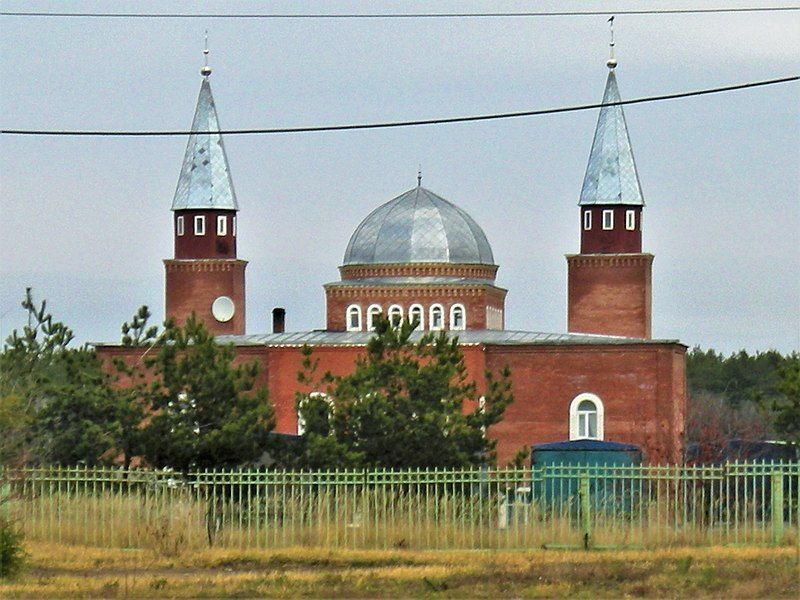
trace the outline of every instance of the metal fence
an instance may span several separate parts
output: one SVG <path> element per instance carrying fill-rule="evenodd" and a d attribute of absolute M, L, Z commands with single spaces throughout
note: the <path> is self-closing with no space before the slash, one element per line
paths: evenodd
<path fill-rule="evenodd" d="M 167 471 L 50 467 L 0 471 L 5 498 L 4 511 L 21 523 L 27 539 L 106 547 L 151 548 L 166 554 L 211 546 L 243 549 L 305 546 L 366 549 L 514 549 L 538 547 L 646 547 L 729 544 L 766 545 L 798 544 L 798 501 L 800 486 L 800 463 L 731 463 L 721 466 L 601 466 L 550 465 L 542 468 L 496 469 L 317 471 L 218 470 L 184 474 Z"/>

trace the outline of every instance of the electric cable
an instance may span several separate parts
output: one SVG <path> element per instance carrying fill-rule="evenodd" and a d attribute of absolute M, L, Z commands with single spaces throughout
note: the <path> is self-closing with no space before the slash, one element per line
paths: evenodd
<path fill-rule="evenodd" d="M 787 83 L 800 80 L 800 76 L 795 75 L 773 79 L 698 90 L 632 99 L 606 103 L 596 103 L 545 109 L 456 117 L 370 123 L 294 127 L 234 129 L 221 130 L 215 133 L 226 135 L 284 134 L 375 129 L 409 127 L 495 120 L 574 112 L 601 108 L 605 106 L 621 106 L 685 98 Z M 196 133 L 190 130 L 152 130 L 148 131 L 98 130 L 58 130 L 2 128 L 0 134 L 6 135 L 33 136 L 85 136 L 108 137 L 155 137 L 184 136 Z"/>

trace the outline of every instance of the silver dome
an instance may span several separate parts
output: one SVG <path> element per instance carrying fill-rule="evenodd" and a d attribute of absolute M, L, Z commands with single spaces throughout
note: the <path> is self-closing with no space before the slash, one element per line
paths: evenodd
<path fill-rule="evenodd" d="M 439 196 L 419 186 L 397 197 L 376 209 L 363 220 L 352 235 L 344 256 L 344 265 L 362 264 L 425 263 L 494 264 L 492 250 L 482 229 L 466 212 Z"/>

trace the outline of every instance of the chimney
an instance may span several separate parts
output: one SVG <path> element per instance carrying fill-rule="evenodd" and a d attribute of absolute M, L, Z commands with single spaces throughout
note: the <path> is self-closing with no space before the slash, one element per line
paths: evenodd
<path fill-rule="evenodd" d="M 272 312 L 272 327 L 273 333 L 283 333 L 285 330 L 285 321 L 286 309 L 279 307 L 275 307 Z"/>

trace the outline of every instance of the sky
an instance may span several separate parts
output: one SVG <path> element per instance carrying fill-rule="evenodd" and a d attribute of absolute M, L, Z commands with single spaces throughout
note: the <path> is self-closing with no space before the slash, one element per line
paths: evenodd
<path fill-rule="evenodd" d="M 444 117 L 548 108 L 601 101 L 605 81 L 609 31 L 605 16 L 431 20 L 32 19 L 3 16 L 0 20 L 0 122 L 1 128 L 152 130 L 189 129 L 200 87 L 204 30 L 208 28 L 212 87 L 222 128 L 283 127 Z M 226 137 L 225 144 L 239 205 L 238 257 L 247 259 L 247 332 L 269 332 L 272 307 L 286 307 L 288 331 L 325 327 L 323 282 L 335 281 L 350 234 L 370 211 L 414 186 L 421 167 L 424 186 L 466 210 L 484 229 L 500 267 L 496 283 L 507 289 L 506 329 L 563 333 L 566 326 L 566 254 L 579 251 L 579 196 L 598 110 L 556 115 L 403 129 Z M 643 248 L 653 254 L 653 336 L 730 353 L 739 349 L 792 351 L 800 349 L 800 83 L 792 83 L 693 98 L 626 106 L 625 113 L 645 200 Z M 120 325 L 143 303 L 163 320 L 163 259 L 172 257 L 171 206 L 187 138 L 57 138 L 2 135 L 0 139 L 0 337 L 25 324 L 26 316 L 19 304 L 28 285 L 56 317 L 74 329 L 77 341 L 118 341 Z M 617 15 L 615 22 L 617 76 L 622 98 L 637 98 L 800 74 L 800 12 L 686 15 Z M 184 12 L 431 12 L 426 2 L 19 2 L 5 0 L 1 10 Z M 435 12 L 530 11 L 531 2 L 436 2 Z M 573 10 L 642 8 L 641 2 L 569 2 Z M 690 2 L 647 2 L 649 8 L 686 8 Z M 564 9 L 564 2 L 540 2 L 535 10 Z"/>

